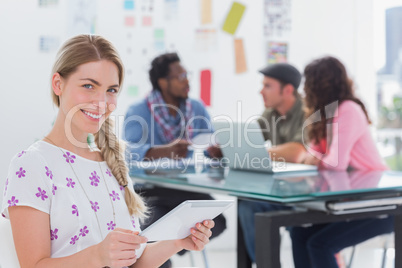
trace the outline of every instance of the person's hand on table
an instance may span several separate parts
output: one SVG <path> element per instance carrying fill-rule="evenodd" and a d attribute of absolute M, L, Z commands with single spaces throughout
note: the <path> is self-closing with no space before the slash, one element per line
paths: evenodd
<path fill-rule="evenodd" d="M 208 147 L 207 150 L 208 153 L 211 158 L 222 158 L 223 156 L 222 152 L 219 146 L 215 145 Z"/>

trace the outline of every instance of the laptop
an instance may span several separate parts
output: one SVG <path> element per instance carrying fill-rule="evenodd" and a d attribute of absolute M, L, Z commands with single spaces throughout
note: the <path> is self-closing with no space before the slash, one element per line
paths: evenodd
<path fill-rule="evenodd" d="M 289 163 L 275 159 L 271 159 L 266 146 L 262 131 L 257 121 L 247 122 L 214 121 L 212 124 L 215 130 L 213 134 L 212 139 L 215 143 L 219 144 L 224 157 L 223 161 L 225 161 L 231 169 L 263 172 L 272 173 L 277 173 L 302 172 L 316 174 L 317 172 L 317 166 L 301 164 Z"/>

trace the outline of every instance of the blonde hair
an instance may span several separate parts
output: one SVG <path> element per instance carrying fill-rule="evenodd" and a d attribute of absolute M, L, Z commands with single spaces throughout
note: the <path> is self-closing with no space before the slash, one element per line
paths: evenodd
<path fill-rule="evenodd" d="M 92 35 L 78 35 L 66 41 L 58 53 L 57 58 L 52 70 L 52 74 L 57 73 L 66 80 L 81 65 L 90 62 L 105 60 L 113 62 L 118 69 L 119 77 L 119 85 L 122 85 L 124 77 L 124 68 L 121 59 L 113 45 L 107 40 L 100 36 Z M 124 158 L 124 153 L 125 147 L 123 143 L 113 132 L 113 124 L 111 119 L 107 118 L 98 132 L 94 134 L 95 138 L 95 142 L 100 151 L 103 158 L 111 169 L 112 173 L 121 187 L 122 185 L 125 190 L 125 199 L 130 215 L 134 214 L 140 217 L 144 217 L 146 213 L 146 207 L 141 197 L 128 187 L 128 170 Z M 60 98 L 51 90 L 54 104 L 58 107 L 60 106 Z"/>

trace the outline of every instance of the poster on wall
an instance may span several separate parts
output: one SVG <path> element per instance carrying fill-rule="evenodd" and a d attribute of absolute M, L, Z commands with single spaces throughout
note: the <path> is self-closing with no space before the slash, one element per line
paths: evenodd
<path fill-rule="evenodd" d="M 70 36 L 81 34 L 95 34 L 96 10 L 97 10 L 96 5 L 96 0 L 70 0 L 66 2 L 68 6 L 67 27 L 67 31 Z"/>
<path fill-rule="evenodd" d="M 59 38 L 55 36 L 40 36 L 39 41 L 39 51 L 42 52 L 46 52 L 44 53 L 55 51 L 57 50 L 60 44 Z"/>
<path fill-rule="evenodd" d="M 215 29 L 195 29 L 195 50 L 198 52 L 209 52 L 213 51 L 217 49 L 217 30 Z"/>
<path fill-rule="evenodd" d="M 54 6 L 58 5 L 58 2 L 60 1 L 56 0 L 38 0 L 38 3 L 39 7 L 45 7 Z"/>
<path fill-rule="evenodd" d="M 268 42 L 267 49 L 267 63 L 270 64 L 287 62 L 288 43 L 284 42 Z"/>
<path fill-rule="evenodd" d="M 164 3 L 165 18 L 167 21 L 178 20 L 179 16 L 179 5 L 178 0 L 165 0 Z"/>
<path fill-rule="evenodd" d="M 290 33 L 291 27 L 291 0 L 264 0 L 264 20 L 263 24 L 264 30 L 264 35 L 267 37 L 286 37 Z"/>

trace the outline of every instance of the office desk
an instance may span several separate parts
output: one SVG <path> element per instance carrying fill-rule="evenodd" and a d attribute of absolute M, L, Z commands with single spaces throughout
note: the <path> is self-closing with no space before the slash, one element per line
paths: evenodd
<path fill-rule="evenodd" d="M 303 173 L 291 173 L 284 175 L 277 175 L 231 170 L 213 167 L 192 167 L 185 169 L 156 168 L 152 165 L 148 168 L 141 166 L 141 168 L 131 167 L 130 175 L 136 183 L 145 183 L 170 188 L 206 193 L 215 193 L 231 195 L 243 199 L 263 200 L 295 207 L 297 210 L 262 213 L 256 214 L 256 259 L 258 268 L 280 268 L 279 251 L 280 247 L 279 230 L 280 226 L 298 226 L 310 223 L 314 224 L 367 218 L 385 215 L 395 215 L 395 267 L 402 267 L 402 210 L 400 205 L 402 192 L 402 172 L 336 172 L 324 171 L 313 174 Z M 242 240 L 242 236 L 238 235 L 238 268 L 251 267 Z M 374 206 L 369 200 L 376 200 Z"/>

